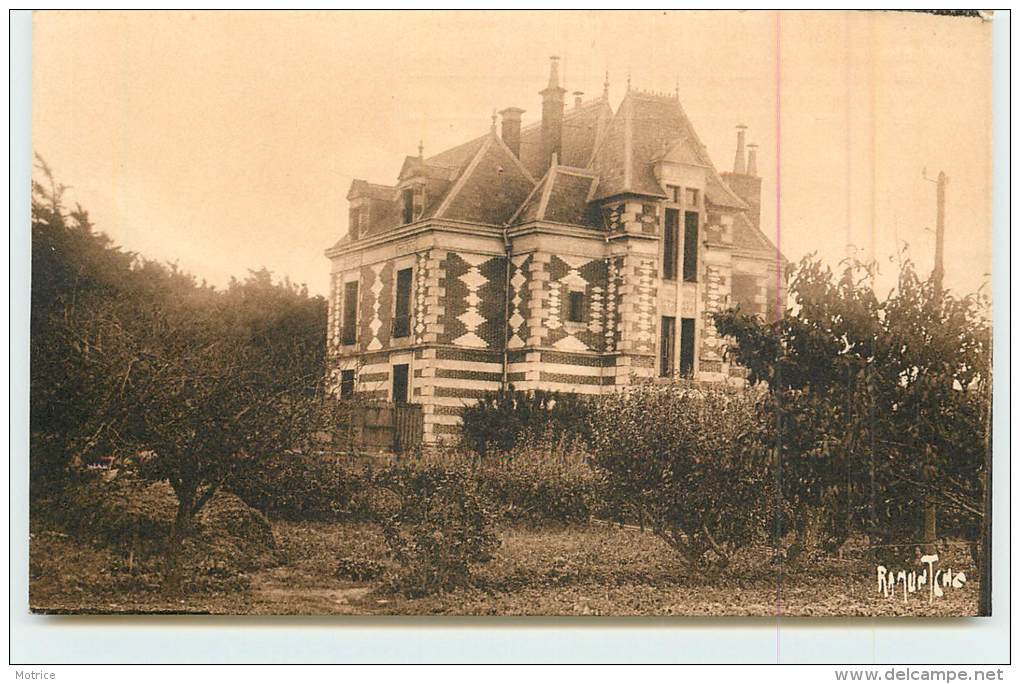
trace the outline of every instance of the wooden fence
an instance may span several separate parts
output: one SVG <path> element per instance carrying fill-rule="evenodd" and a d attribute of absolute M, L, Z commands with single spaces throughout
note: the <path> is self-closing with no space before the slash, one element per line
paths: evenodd
<path fill-rule="evenodd" d="M 423 432 L 423 415 L 421 406 L 414 404 L 398 404 L 387 402 L 373 402 L 352 407 L 351 412 L 350 440 L 355 447 L 375 451 L 386 451 L 401 453 L 421 444 Z"/>

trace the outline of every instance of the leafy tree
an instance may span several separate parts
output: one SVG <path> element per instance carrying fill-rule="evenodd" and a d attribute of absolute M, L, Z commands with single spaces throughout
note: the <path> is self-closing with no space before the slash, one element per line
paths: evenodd
<path fill-rule="evenodd" d="M 266 268 L 251 271 L 243 281 L 232 279 L 222 297 L 222 323 L 229 333 L 239 335 L 261 356 L 263 365 L 283 375 L 299 380 L 311 381 L 305 386 L 312 386 L 322 376 L 325 365 L 327 303 L 322 296 L 310 297 L 306 286 L 294 284 L 287 278 L 275 283 L 271 273 Z"/>
<path fill-rule="evenodd" d="M 987 301 L 979 294 L 956 298 L 930 280 L 921 280 L 909 260 L 902 263 L 897 287 L 882 300 L 875 294 L 873 266 L 848 262 L 839 276 L 812 257 L 802 260 L 790 288 L 795 305 L 776 323 L 766 323 L 735 310 L 715 316 L 716 329 L 736 342 L 729 354 L 749 371 L 751 380 L 767 383 L 771 394 L 762 408 L 771 419 L 772 436 L 782 467 L 783 498 L 797 510 L 798 544 L 805 544 L 813 506 L 833 511 L 827 526 L 829 547 L 838 547 L 852 529 L 865 529 L 878 541 L 910 539 L 917 528 L 918 514 L 932 500 L 955 516 L 957 531 L 972 533 L 980 514 L 982 459 L 987 443 L 988 382 L 990 378 L 990 331 L 987 321 Z"/>
<path fill-rule="evenodd" d="M 71 459 L 109 450 L 113 431 L 107 410 L 113 389 L 106 369 L 97 358 L 96 342 L 102 343 L 95 333 L 110 316 L 105 313 L 121 303 L 125 279 L 136 257 L 115 247 L 107 236 L 96 232 L 87 214 L 80 206 L 68 212 L 62 203 L 66 187 L 57 183 L 45 161 L 37 157 L 38 180 L 32 181 L 32 271 L 30 337 L 30 374 L 31 492 L 34 500 L 59 490 L 64 480 L 66 467 Z"/>
<path fill-rule="evenodd" d="M 41 159 L 38 166 L 43 180 L 33 185 L 32 457 L 35 482 L 59 483 L 69 459 L 116 453 L 129 457 L 145 477 L 168 480 L 179 502 L 170 546 L 169 571 L 176 581 L 176 556 L 195 516 L 220 488 L 239 461 L 302 446 L 317 426 L 331 423 L 332 404 L 318 391 L 325 345 L 325 302 L 288 282 L 274 284 L 268 271 L 251 272 L 246 281 L 233 281 L 223 293 L 176 269 L 120 251 L 107 237 L 96 233 L 83 210 L 66 213 L 61 202 L 62 191 Z"/>

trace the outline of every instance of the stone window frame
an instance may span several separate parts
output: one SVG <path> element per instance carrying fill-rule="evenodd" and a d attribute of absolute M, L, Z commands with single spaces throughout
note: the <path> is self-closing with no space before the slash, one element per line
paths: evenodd
<path fill-rule="evenodd" d="M 407 365 L 407 404 L 414 404 L 415 376 L 415 363 L 414 354 L 408 350 L 404 350 L 393 353 L 388 360 L 389 372 L 389 380 L 386 387 L 387 397 L 388 401 L 393 402 L 395 398 L 393 395 L 393 384 L 396 366 L 403 365 Z"/>
<path fill-rule="evenodd" d="M 562 304 L 560 310 L 561 314 L 560 318 L 565 331 L 572 335 L 579 332 L 586 330 L 589 323 L 588 307 L 590 303 L 588 292 L 588 283 L 583 286 L 571 283 L 562 283 L 562 287 L 566 290 L 565 297 L 562 297 Z M 574 321 L 569 319 L 571 294 L 580 294 L 583 298 L 581 307 L 583 319 L 582 321 Z"/>

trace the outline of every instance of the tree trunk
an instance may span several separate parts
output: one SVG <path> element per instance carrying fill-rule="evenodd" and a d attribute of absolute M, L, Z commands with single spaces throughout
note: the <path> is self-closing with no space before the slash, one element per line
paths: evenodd
<path fill-rule="evenodd" d="M 193 500 L 189 497 L 183 497 L 179 496 L 178 507 L 168 543 L 165 559 L 165 588 L 172 593 L 178 593 L 181 588 L 183 576 L 181 561 L 183 542 L 188 533 L 192 517 Z"/>
<path fill-rule="evenodd" d="M 788 562 L 794 562 L 807 552 L 818 549 L 826 522 L 826 512 L 823 508 L 802 504 L 796 514 L 795 519 L 795 539 L 786 552 L 786 558 Z"/>
<path fill-rule="evenodd" d="M 933 448 L 929 445 L 926 449 L 926 460 L 924 472 L 924 481 L 927 485 L 924 499 L 922 537 L 924 552 L 928 554 L 936 552 L 937 531 L 936 526 L 936 513 L 935 498 L 930 489 L 934 486 L 933 473 L 935 460 Z"/>

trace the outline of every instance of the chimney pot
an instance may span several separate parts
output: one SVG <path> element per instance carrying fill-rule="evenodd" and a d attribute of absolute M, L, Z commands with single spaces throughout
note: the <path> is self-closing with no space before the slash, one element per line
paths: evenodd
<path fill-rule="evenodd" d="M 574 101 L 574 107 L 581 107 L 582 101 L 583 91 L 573 91 Z"/>
<path fill-rule="evenodd" d="M 511 106 L 499 112 L 502 118 L 502 127 L 501 136 L 503 141 L 514 155 L 519 158 L 520 154 L 521 130 L 521 115 L 526 111 L 520 108 Z"/>

